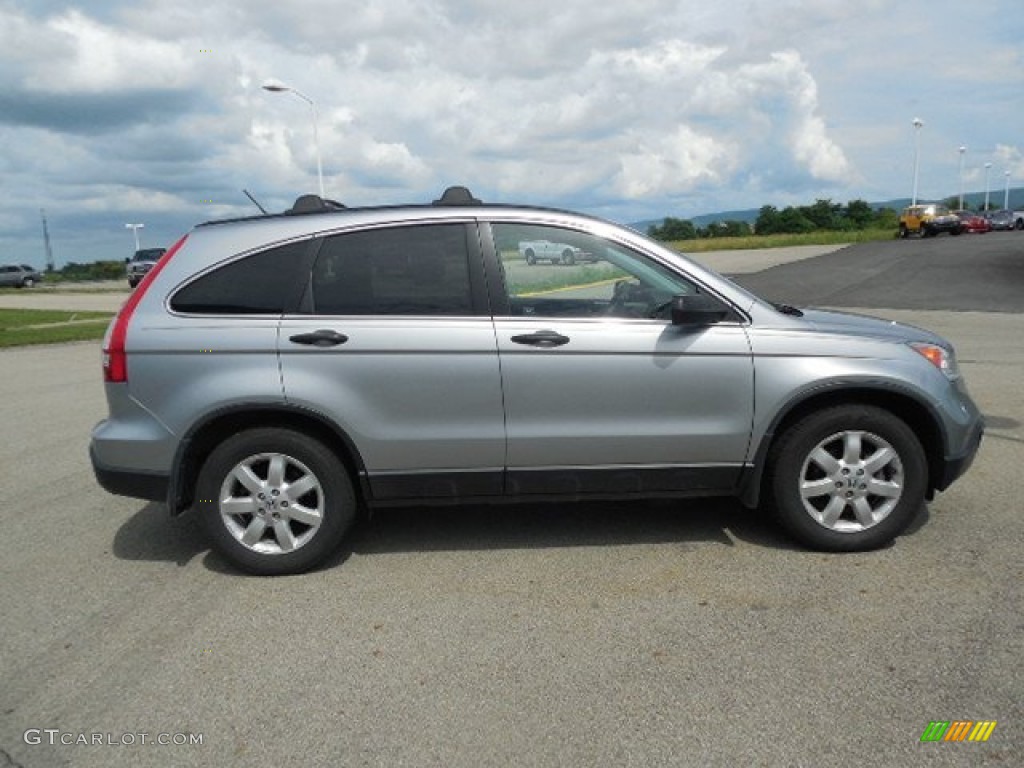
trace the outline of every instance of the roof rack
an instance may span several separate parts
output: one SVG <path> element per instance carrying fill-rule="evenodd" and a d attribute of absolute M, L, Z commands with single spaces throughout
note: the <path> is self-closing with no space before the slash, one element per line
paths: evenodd
<path fill-rule="evenodd" d="M 298 197 L 292 207 L 284 212 L 287 215 L 327 212 L 345 209 L 346 206 L 336 201 L 322 198 L 318 195 L 312 194 L 307 194 Z"/>
<path fill-rule="evenodd" d="M 467 187 L 463 186 L 450 186 L 445 190 L 440 198 L 433 201 L 432 205 L 437 206 L 450 206 L 481 205 L 482 201 L 474 197 Z"/>

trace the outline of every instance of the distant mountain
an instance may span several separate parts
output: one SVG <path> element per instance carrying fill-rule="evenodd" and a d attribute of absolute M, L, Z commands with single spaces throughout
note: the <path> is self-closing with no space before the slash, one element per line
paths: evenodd
<path fill-rule="evenodd" d="M 750 224 L 755 222 L 760 209 L 753 209 L 725 211 L 694 216 L 676 212 L 665 215 L 690 221 L 697 227 L 706 227 L 712 223 L 720 221 L 744 221 Z M 908 197 L 869 203 L 873 209 L 890 208 L 898 211 L 909 205 L 912 200 Z M 1009 207 L 1013 210 L 1024 210 L 1024 187 L 1016 187 L 1009 190 Z M 965 206 L 975 209 L 984 204 L 985 192 L 964 193 Z M 650 226 L 662 226 L 664 218 L 647 220 L 632 223 L 628 226 L 642 232 L 647 232 Z M 990 189 L 989 200 L 992 206 L 1001 207 L 1004 199 L 1004 189 Z M 935 202 L 958 197 L 958 193 L 933 200 L 929 198 L 920 198 L 926 202 Z M 845 205 L 850 200 L 837 200 L 832 201 Z M 809 201 L 804 205 L 811 205 L 814 201 Z M 786 207 L 780 205 L 780 210 Z"/>

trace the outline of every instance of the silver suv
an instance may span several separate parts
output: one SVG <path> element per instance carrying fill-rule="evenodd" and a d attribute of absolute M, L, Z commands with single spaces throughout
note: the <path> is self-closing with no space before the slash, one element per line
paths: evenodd
<path fill-rule="evenodd" d="M 336 549 L 360 511 L 387 505 L 527 500 L 726 495 L 773 509 L 789 534 L 810 548 L 851 551 L 879 547 L 903 531 L 926 499 L 950 485 L 971 463 L 982 436 L 983 422 L 965 387 L 950 344 L 929 331 L 866 317 L 772 305 L 704 267 L 627 228 L 565 211 L 481 204 L 462 188 L 453 188 L 432 205 L 353 209 L 306 195 L 287 213 L 197 225 L 164 255 L 112 321 L 103 344 L 103 371 L 110 414 L 92 431 L 91 458 L 98 483 L 113 493 L 166 502 L 172 514 L 195 508 L 217 550 L 237 568 L 263 574 L 298 572 L 315 566 Z M 527 266 L 518 244 L 543 239 L 596 255 L 600 261 L 540 272 Z"/>

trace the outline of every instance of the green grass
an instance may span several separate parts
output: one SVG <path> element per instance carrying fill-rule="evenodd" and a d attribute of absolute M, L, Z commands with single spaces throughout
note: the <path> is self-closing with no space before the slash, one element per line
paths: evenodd
<path fill-rule="evenodd" d="M 627 277 L 623 270 L 606 263 L 579 267 L 554 267 L 548 270 L 536 267 L 525 268 L 510 279 L 509 289 L 512 295 L 519 295 L 539 293 L 580 286 L 598 282 Z"/>
<path fill-rule="evenodd" d="M 76 311 L 17 309 L 0 309 L 0 348 L 17 346 L 101 339 L 113 313 L 94 311 Z"/>
<path fill-rule="evenodd" d="M 846 231 L 825 231 L 802 234 L 755 235 L 744 237 L 710 238 L 691 240 L 673 241 L 666 244 L 675 249 L 687 253 L 698 253 L 722 250 L 742 250 L 787 247 L 806 245 L 834 245 L 885 240 L 892 240 L 895 236 L 895 231 L 890 228 L 881 229 Z"/>

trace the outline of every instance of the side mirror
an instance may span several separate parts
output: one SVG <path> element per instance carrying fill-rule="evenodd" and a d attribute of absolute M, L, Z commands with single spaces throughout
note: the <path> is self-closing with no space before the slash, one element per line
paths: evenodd
<path fill-rule="evenodd" d="M 671 321 L 673 325 L 709 325 L 719 322 L 727 316 L 728 308 L 715 299 L 705 294 L 694 294 L 690 295 L 679 295 L 673 296 L 671 306 Z"/>

